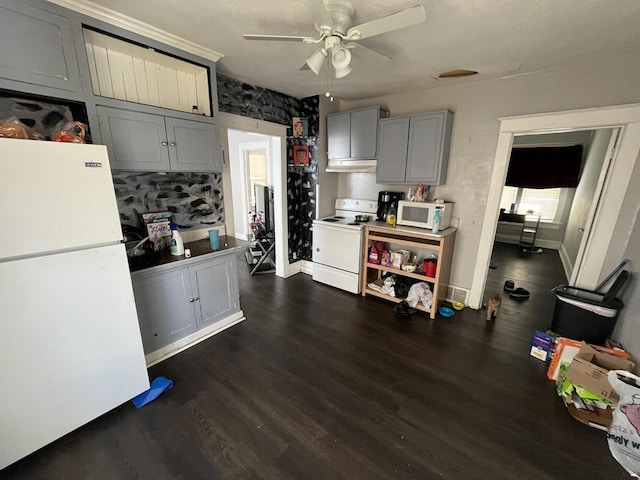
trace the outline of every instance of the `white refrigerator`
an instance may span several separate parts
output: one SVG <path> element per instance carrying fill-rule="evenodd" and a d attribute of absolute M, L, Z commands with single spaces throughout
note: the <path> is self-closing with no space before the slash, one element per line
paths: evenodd
<path fill-rule="evenodd" d="M 0 469 L 5 467 L 150 388 L 127 261 L 106 148 L 98 145 L 83 145 L 0 138 Z"/>

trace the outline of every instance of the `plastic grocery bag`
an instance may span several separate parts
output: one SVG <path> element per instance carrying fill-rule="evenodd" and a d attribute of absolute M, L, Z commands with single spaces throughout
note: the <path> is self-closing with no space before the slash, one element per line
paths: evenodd
<path fill-rule="evenodd" d="M 406 300 L 411 307 L 415 307 L 420 301 L 427 308 L 431 307 L 433 296 L 431 290 L 429 286 L 426 282 L 419 282 L 411 286 L 407 295 Z"/>
<path fill-rule="evenodd" d="M 640 479 L 640 378 L 626 371 L 618 370 L 613 370 L 608 373 L 609 382 L 620 398 L 618 406 L 613 412 L 613 419 L 607 436 L 609 447 L 613 457 L 625 468 L 630 475 Z"/>

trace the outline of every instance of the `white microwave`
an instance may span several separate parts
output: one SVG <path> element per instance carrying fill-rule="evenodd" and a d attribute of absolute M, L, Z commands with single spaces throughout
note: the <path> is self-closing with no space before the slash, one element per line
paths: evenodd
<path fill-rule="evenodd" d="M 453 203 L 414 202 L 402 200 L 398 202 L 397 220 L 395 221 L 400 225 L 410 226 L 431 229 L 433 228 L 433 218 L 436 210 L 440 210 L 441 214 L 439 229 L 442 230 L 449 227 L 451 218 L 451 214 L 453 207 Z"/>

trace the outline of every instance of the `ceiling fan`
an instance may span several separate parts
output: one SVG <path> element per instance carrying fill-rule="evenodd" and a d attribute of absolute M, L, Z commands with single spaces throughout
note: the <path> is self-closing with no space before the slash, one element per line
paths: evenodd
<path fill-rule="evenodd" d="M 319 38 L 301 36 L 244 34 L 243 37 L 248 40 L 291 41 L 301 41 L 306 44 L 323 44 L 305 62 L 300 69 L 310 69 L 318 76 L 326 59 L 330 56 L 336 78 L 343 78 L 351 72 L 351 50 L 357 47 L 387 58 L 391 57 L 354 42 L 424 22 L 426 18 L 424 7 L 417 5 L 387 16 L 358 25 L 352 26 L 355 10 L 350 0 L 323 0 L 324 6 L 316 9 L 319 22 L 314 24 Z"/>

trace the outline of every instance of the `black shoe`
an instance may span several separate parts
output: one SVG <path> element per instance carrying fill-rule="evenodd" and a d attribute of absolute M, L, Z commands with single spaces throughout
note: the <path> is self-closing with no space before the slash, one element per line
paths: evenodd
<path fill-rule="evenodd" d="M 519 287 L 509 293 L 510 297 L 516 299 L 525 299 L 529 298 L 530 294 L 530 292 L 525 289 L 521 287 Z"/>
<path fill-rule="evenodd" d="M 504 291 L 511 293 L 512 292 L 515 290 L 515 285 L 513 280 L 507 280 L 504 285 Z"/>

